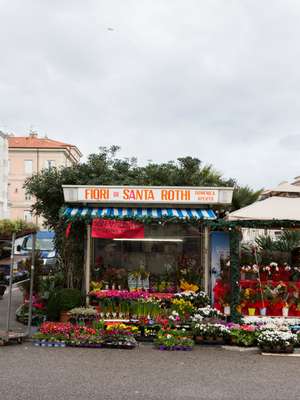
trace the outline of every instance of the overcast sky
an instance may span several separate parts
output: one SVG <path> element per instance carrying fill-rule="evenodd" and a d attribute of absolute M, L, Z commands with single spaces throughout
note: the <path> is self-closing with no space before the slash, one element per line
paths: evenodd
<path fill-rule="evenodd" d="M 77 145 L 85 155 L 104 145 L 119 144 L 122 148 L 121 156 L 137 156 L 141 163 L 151 160 L 160 162 L 186 155 L 197 156 L 206 163 L 211 163 L 227 177 L 236 177 L 241 184 L 248 184 L 254 187 L 269 187 L 300 174 L 300 0 L 52 0 L 0 0 L 0 130 L 26 136 L 31 126 L 42 135 Z"/>

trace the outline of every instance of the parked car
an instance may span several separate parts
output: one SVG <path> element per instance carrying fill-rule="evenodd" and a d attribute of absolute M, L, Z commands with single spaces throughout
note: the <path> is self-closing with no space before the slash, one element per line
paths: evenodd
<path fill-rule="evenodd" d="M 45 272 L 49 272 L 51 270 L 56 269 L 58 262 L 58 257 L 57 253 L 55 249 L 54 240 L 55 236 L 54 232 L 50 231 L 38 231 L 36 238 L 36 249 L 40 251 L 41 259 L 42 257 Z M 32 239 L 31 235 L 25 237 L 21 245 L 17 249 L 21 255 L 26 255 L 30 256 L 32 249 Z"/>

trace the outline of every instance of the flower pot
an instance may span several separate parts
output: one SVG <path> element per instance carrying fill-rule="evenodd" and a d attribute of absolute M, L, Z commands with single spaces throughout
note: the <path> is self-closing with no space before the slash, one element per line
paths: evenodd
<path fill-rule="evenodd" d="M 204 339 L 203 340 L 203 336 L 196 336 L 195 339 L 195 343 L 200 344 L 202 344 Z"/>
<path fill-rule="evenodd" d="M 282 316 L 284 317 L 288 317 L 289 312 L 289 308 L 287 307 L 283 307 L 282 310 Z"/>
<path fill-rule="evenodd" d="M 289 354 L 294 352 L 294 347 L 293 345 L 285 346 L 279 346 L 281 345 L 274 346 L 262 345 L 261 347 L 261 351 L 265 353 L 277 353 L 275 354 L 285 353 Z"/>
<path fill-rule="evenodd" d="M 65 322 L 69 322 L 70 318 L 70 314 L 69 316 L 68 311 L 61 311 L 60 314 L 60 322 L 67 323 Z"/>
<path fill-rule="evenodd" d="M 224 306 L 224 313 L 226 316 L 230 316 L 231 311 L 230 306 Z"/>
<path fill-rule="evenodd" d="M 248 308 L 248 315 L 251 316 L 255 316 L 256 310 L 256 308 L 252 307 L 250 308 Z"/>
<path fill-rule="evenodd" d="M 267 309 L 265 308 L 267 307 L 262 307 L 264 308 L 260 308 L 260 315 L 262 316 L 266 316 Z"/>

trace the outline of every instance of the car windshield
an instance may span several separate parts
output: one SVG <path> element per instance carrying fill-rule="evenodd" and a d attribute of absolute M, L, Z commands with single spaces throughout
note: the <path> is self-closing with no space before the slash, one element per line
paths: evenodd
<path fill-rule="evenodd" d="M 41 238 L 43 239 L 37 238 L 36 243 L 36 247 L 37 249 L 46 251 L 50 251 L 54 250 L 54 244 L 53 239 L 49 238 Z M 32 239 L 31 237 L 26 241 L 25 245 L 25 249 L 27 250 L 31 250 L 32 248 Z"/>

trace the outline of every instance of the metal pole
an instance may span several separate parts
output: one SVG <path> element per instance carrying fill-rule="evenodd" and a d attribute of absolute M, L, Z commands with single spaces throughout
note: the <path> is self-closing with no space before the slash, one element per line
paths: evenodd
<path fill-rule="evenodd" d="M 34 274 L 35 266 L 35 257 L 36 237 L 36 233 L 32 234 L 32 250 L 31 261 L 30 280 L 30 285 L 29 302 L 28 321 L 28 331 L 27 333 L 30 338 L 31 334 L 32 314 L 33 293 Z"/>
<path fill-rule="evenodd" d="M 6 331 L 7 339 L 9 335 L 10 325 L 11 308 L 12 302 L 12 290 L 13 278 L 14 258 L 14 251 L 16 235 L 15 233 L 12 234 L 11 253 L 10 271 L 9 286 L 9 296 L 8 305 L 7 320 Z"/>
<path fill-rule="evenodd" d="M 209 295 L 210 289 L 210 261 L 209 242 L 209 235 L 210 235 L 208 226 L 205 226 L 204 229 L 204 289 L 206 294 Z"/>
<path fill-rule="evenodd" d="M 90 300 L 88 295 L 90 290 L 90 286 L 91 264 L 91 226 L 89 223 L 87 226 L 87 234 L 86 247 L 87 245 L 86 254 L 86 259 L 85 278 L 85 286 L 86 302 L 86 306 L 89 306 L 89 302 Z"/>

